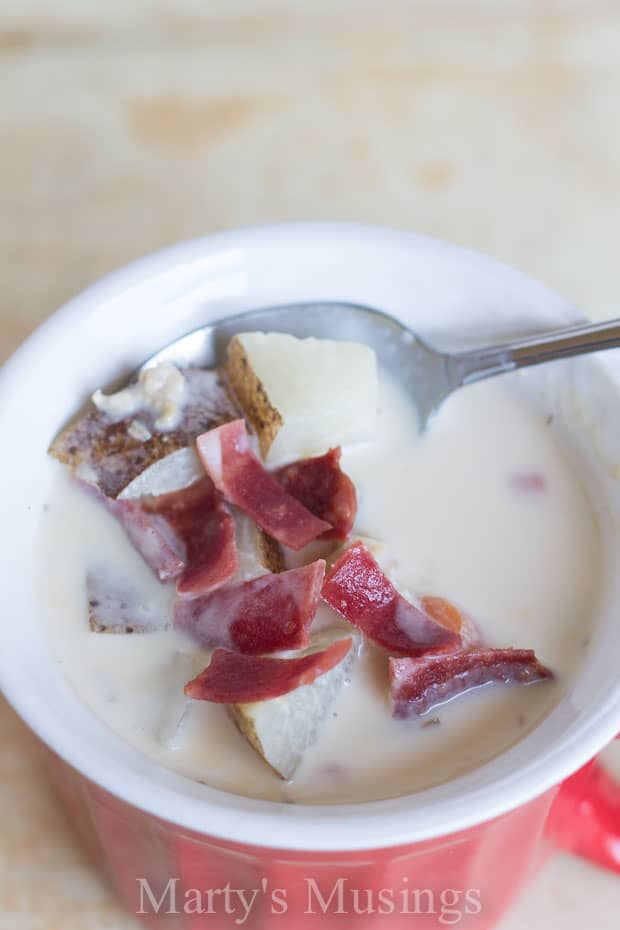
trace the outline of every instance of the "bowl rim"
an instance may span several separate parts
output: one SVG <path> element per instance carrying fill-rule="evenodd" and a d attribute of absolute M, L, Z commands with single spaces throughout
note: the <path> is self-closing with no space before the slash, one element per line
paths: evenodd
<path fill-rule="evenodd" d="M 403 817 L 409 797 L 352 805 L 294 805 L 252 800 L 207 787 L 200 799 L 177 790 L 178 775 L 165 778 L 157 786 L 148 786 L 149 766 L 162 767 L 148 759 L 129 774 L 117 766 L 103 767 L 98 759 L 86 757 L 51 725 L 46 709 L 36 710 L 0 653 L 0 684 L 7 700 L 27 724 L 51 749 L 90 781 L 129 804 L 164 821 L 228 841 L 270 848 L 309 851 L 364 850 L 406 845 L 462 831 L 512 811 L 558 785 L 602 749 L 620 730 L 620 683 L 590 716 L 575 727 L 573 734 L 541 758 L 535 758 L 489 788 L 469 791 L 459 805 L 454 799 L 435 803 L 430 811 L 418 811 L 416 817 Z M 13 378 L 17 379 L 29 356 L 78 318 L 84 310 L 109 299 L 151 275 L 158 275 L 208 251 L 212 254 L 235 247 L 250 248 L 258 244 L 275 249 L 284 241 L 311 244 L 330 240 L 349 244 L 371 241 L 389 249 L 404 246 L 488 269 L 551 301 L 558 324 L 576 321 L 577 315 L 554 294 L 529 277 L 477 252 L 415 233 L 378 226 L 327 222 L 310 222 L 255 226 L 222 232 L 183 242 L 149 254 L 105 276 L 69 301 L 44 322 L 22 344 L 0 370 L 0 396 L 10 390 Z M 204 806 L 203 815 L 196 821 L 197 804 Z"/>

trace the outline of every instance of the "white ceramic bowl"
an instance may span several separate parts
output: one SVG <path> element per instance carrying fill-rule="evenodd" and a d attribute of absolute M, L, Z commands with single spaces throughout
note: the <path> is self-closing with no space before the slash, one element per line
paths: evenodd
<path fill-rule="evenodd" d="M 361 805 L 308 807 L 277 804 L 234 796 L 195 783 L 157 766 L 111 732 L 76 698 L 47 651 L 33 584 L 33 566 L 39 520 L 51 473 L 45 449 L 58 429 L 95 387 L 132 368 L 161 345 L 204 322 L 252 308 L 285 302 L 338 299 L 368 304 L 389 311 L 426 335 L 472 341 L 499 340 L 514 332 L 563 325 L 577 316 L 563 300 L 528 278 L 485 257 L 420 236 L 378 228 L 332 224 L 299 224 L 247 229 L 207 237 L 159 252 L 110 275 L 74 299 L 41 326 L 5 365 L 0 376 L 0 434 L 2 438 L 3 531 L 0 540 L 3 605 L 0 682 L 9 701 L 40 738 L 82 774 L 130 804 L 182 826 L 231 840 L 292 849 L 352 849 L 408 843 L 466 828 L 524 804 L 575 771 L 620 731 L 620 579 L 616 574 L 620 499 L 615 462 L 620 460 L 616 436 L 620 364 L 615 356 L 556 365 L 553 376 L 528 374 L 527 385 L 558 409 L 557 425 L 583 469 L 595 500 L 605 544 L 605 580 L 593 646 L 570 693 L 546 720 L 509 752 L 457 780 L 408 797 Z"/>

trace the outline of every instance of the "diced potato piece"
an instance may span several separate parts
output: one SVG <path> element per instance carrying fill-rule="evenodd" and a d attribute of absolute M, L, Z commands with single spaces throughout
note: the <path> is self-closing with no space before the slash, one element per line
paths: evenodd
<path fill-rule="evenodd" d="M 165 709 L 157 735 L 159 742 L 167 749 L 174 752 L 184 748 L 189 740 L 189 736 L 198 707 L 197 703 L 185 698 L 182 689 L 170 697 L 170 703 L 166 705 Z"/>
<path fill-rule="evenodd" d="M 166 691 L 162 714 L 157 724 L 156 738 L 166 748 L 174 752 L 185 747 L 191 735 L 200 707 L 198 703 L 186 697 L 183 692 L 183 685 L 200 670 L 205 658 L 199 653 L 193 655 L 181 652 L 175 652 L 162 672 L 162 685 Z"/>
<path fill-rule="evenodd" d="M 228 394 L 219 370 L 184 369 L 183 373 L 186 389 L 185 403 L 178 411 L 168 407 L 165 397 L 160 411 L 165 418 L 170 416 L 167 429 L 160 431 L 157 414 L 149 404 L 137 414 L 130 412 L 120 420 L 95 407 L 84 414 L 60 432 L 48 451 L 61 462 L 71 467 L 80 477 L 96 485 L 107 496 L 116 497 L 136 478 L 152 464 L 178 450 L 191 448 L 197 435 L 237 418 L 240 412 Z M 177 411 L 181 417 L 172 429 Z M 135 409 L 129 405 L 124 412 Z"/>
<path fill-rule="evenodd" d="M 350 672 L 357 651 L 355 638 L 348 655 L 335 667 L 319 677 L 310 685 L 305 685 L 277 698 L 251 703 L 228 705 L 229 712 L 240 730 L 253 747 L 281 778 L 287 780 L 292 778 L 306 750 L 316 741 L 320 727 L 330 711 Z"/>
<path fill-rule="evenodd" d="M 233 580 L 235 583 L 250 580 L 266 573 L 278 573 L 285 570 L 283 551 L 278 542 L 271 537 L 255 524 L 253 520 L 236 508 L 233 508 L 233 515 L 235 522 L 235 532 L 239 564 L 238 572 Z"/>
<path fill-rule="evenodd" d="M 375 353 L 368 347 L 358 343 L 309 338 L 300 340 L 285 333 L 241 333 L 230 342 L 226 369 L 230 384 L 248 420 L 257 434 L 262 454 L 271 465 L 325 453 L 331 447 L 368 440 L 374 436 L 378 386 Z"/>
<path fill-rule="evenodd" d="M 133 499 L 148 495 L 156 496 L 185 488 L 204 477 L 205 471 L 196 453 L 192 447 L 187 447 L 176 451 L 150 465 L 127 485 L 118 496 L 119 499 Z"/>
<path fill-rule="evenodd" d="M 106 566 L 94 566 L 88 572 L 86 578 L 86 591 L 88 602 L 88 618 L 91 631 L 95 633 L 118 634 L 148 633 L 166 629 L 170 624 L 170 600 L 165 591 L 154 577 L 138 583 L 131 577 L 118 576 Z"/>

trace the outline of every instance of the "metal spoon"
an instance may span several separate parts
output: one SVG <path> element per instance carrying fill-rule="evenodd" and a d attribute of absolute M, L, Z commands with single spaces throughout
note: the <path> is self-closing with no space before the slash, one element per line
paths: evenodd
<path fill-rule="evenodd" d="M 516 340 L 507 344 L 453 353 L 439 352 L 393 317 L 366 306 L 336 303 L 306 303 L 278 306 L 248 312 L 200 327 L 162 348 L 142 365 L 142 369 L 166 360 L 183 367 L 211 367 L 222 360 L 228 342 L 235 333 L 246 331 L 278 331 L 297 336 L 359 341 L 375 349 L 379 360 L 389 371 L 396 372 L 411 394 L 419 414 L 420 428 L 424 429 L 430 417 L 450 394 L 458 388 L 482 379 L 519 368 L 620 346 L 620 320 L 576 326 Z"/>

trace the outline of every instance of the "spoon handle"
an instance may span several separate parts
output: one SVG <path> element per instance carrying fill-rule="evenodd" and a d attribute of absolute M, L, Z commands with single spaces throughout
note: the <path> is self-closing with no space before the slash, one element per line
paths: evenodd
<path fill-rule="evenodd" d="M 507 344 L 448 355 L 448 366 L 451 380 L 454 388 L 498 374 L 519 368 L 620 346 L 620 318 L 601 323 L 576 326 L 516 340 Z"/>

